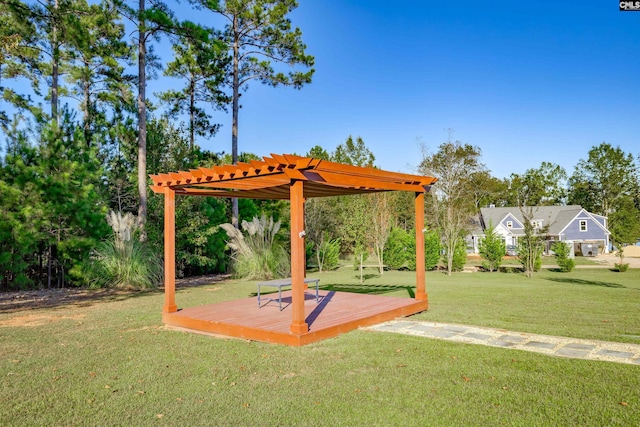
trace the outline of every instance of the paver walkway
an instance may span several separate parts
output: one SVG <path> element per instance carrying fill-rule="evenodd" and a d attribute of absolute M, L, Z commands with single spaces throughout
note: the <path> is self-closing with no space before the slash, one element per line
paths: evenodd
<path fill-rule="evenodd" d="M 429 338 L 447 340 L 465 343 L 529 351 L 555 356 L 589 360 L 596 360 L 630 364 L 640 365 L 640 345 L 552 336 L 534 334 L 482 327 L 420 321 L 402 320 L 395 320 L 365 328 L 364 330 L 399 333 Z"/>

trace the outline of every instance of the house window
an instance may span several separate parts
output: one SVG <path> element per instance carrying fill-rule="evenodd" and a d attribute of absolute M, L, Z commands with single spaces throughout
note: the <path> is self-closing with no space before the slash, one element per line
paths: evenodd
<path fill-rule="evenodd" d="M 506 225 L 509 229 L 513 227 L 513 222 L 511 221 L 507 221 Z"/>
<path fill-rule="evenodd" d="M 587 221 L 585 220 L 580 220 L 579 223 L 579 228 L 581 232 L 586 232 L 587 230 Z"/>

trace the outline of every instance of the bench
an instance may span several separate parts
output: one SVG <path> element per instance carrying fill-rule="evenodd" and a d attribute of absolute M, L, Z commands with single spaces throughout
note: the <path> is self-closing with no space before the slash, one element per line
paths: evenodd
<path fill-rule="evenodd" d="M 279 310 L 282 311 L 282 288 L 287 286 L 291 286 L 292 282 L 292 278 L 286 278 L 282 279 L 278 279 L 267 281 L 257 283 L 258 293 L 258 307 L 262 309 L 261 301 L 266 299 L 268 304 L 269 301 L 278 301 L 279 305 Z M 267 298 L 261 297 L 261 286 L 278 287 L 278 298 Z M 303 282 L 307 284 L 315 282 L 315 298 L 317 304 L 319 297 L 319 279 L 313 278 L 305 278 Z"/>

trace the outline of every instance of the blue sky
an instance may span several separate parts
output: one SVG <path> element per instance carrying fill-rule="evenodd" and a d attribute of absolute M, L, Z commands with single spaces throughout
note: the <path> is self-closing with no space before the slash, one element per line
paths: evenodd
<path fill-rule="evenodd" d="M 413 172 L 421 158 L 421 143 L 433 152 L 448 137 L 447 129 L 453 129 L 453 139 L 481 147 L 483 161 L 497 178 L 540 166 L 541 161 L 559 163 L 571 174 L 579 159 L 587 157 L 588 149 L 605 141 L 637 156 L 640 151 L 640 121 L 637 116 L 640 91 L 640 12 L 619 12 L 617 0 L 574 1 L 456 1 L 302 0 L 291 16 L 294 25 L 301 28 L 308 52 L 316 57 L 314 82 L 298 91 L 290 88 L 271 88 L 254 82 L 242 97 L 239 125 L 239 150 L 260 154 L 296 152 L 302 154 L 317 144 L 331 151 L 350 135 L 361 136 L 376 156 L 377 165 L 387 170 Z M 231 116 L 215 113 L 223 127 L 213 140 L 199 142 L 204 149 L 230 152 Z"/>

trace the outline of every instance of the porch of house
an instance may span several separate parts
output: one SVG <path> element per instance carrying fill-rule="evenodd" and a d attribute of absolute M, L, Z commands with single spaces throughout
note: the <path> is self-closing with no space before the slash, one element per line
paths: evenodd
<path fill-rule="evenodd" d="M 290 327 L 292 315 L 292 291 L 282 291 L 282 310 L 279 309 L 277 301 L 262 302 L 262 308 L 258 307 L 257 297 L 253 297 L 182 309 L 171 313 L 163 313 L 163 323 L 169 327 L 195 332 L 294 346 L 300 346 L 337 336 L 355 329 L 418 313 L 427 309 L 428 301 L 422 300 L 345 292 L 320 290 L 318 302 L 316 302 L 315 290 L 307 290 L 304 295 L 304 314 L 305 322 L 308 326 L 308 332 L 298 335 L 291 332 Z"/>

